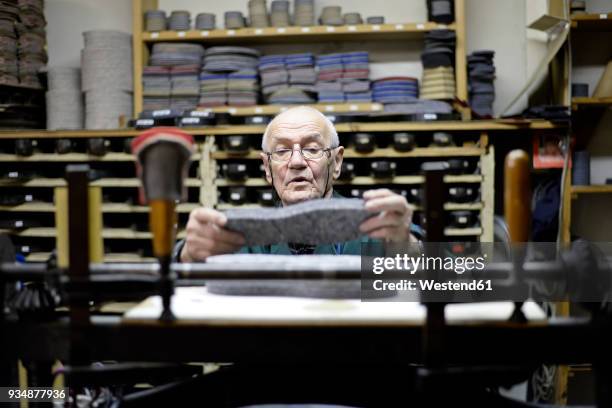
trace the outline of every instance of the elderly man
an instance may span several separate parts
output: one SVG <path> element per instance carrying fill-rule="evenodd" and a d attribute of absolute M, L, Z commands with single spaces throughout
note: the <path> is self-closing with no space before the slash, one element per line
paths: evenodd
<path fill-rule="evenodd" d="M 276 116 L 268 125 L 263 136 L 261 157 L 264 165 L 267 180 L 274 188 L 283 206 L 320 198 L 342 197 L 333 191 L 333 183 L 340 175 L 344 149 L 339 143 L 338 135 L 332 123 L 319 111 L 310 107 L 300 106 L 288 110 Z M 411 223 L 413 211 L 405 198 L 387 189 L 377 189 L 364 192 L 365 209 L 380 215 L 362 222 L 360 229 L 364 235 L 363 239 L 329 245 L 307 246 L 296 243 L 285 243 L 269 246 L 244 247 L 244 238 L 241 234 L 224 229 L 226 218 L 223 213 L 209 208 L 200 208 L 191 212 L 186 230 L 187 238 L 176 247 L 176 256 L 183 262 L 204 261 L 208 256 L 235 252 L 250 253 L 295 254 L 360 254 L 360 243 L 372 239 L 397 242 L 418 240 L 411 232 L 418 232 L 418 228 Z"/>

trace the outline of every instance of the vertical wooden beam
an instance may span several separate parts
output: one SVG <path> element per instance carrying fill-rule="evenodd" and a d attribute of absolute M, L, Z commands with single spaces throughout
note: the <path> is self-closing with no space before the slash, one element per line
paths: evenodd
<path fill-rule="evenodd" d="M 143 67 L 147 64 L 149 56 L 148 49 L 142 38 L 142 34 L 144 30 L 144 12 L 148 10 L 153 10 L 158 8 L 158 0 L 132 0 L 132 43 L 133 65 L 133 113 L 135 118 L 142 110 L 143 104 L 143 94 L 142 75 Z"/>
<path fill-rule="evenodd" d="M 466 23 L 465 0 L 454 0 L 455 16 L 456 47 L 455 50 L 455 70 L 456 92 L 456 96 L 458 99 L 467 103 L 469 102 L 468 93 L 466 49 Z M 459 109 L 463 120 L 467 120 L 471 119 L 471 112 L 469 108 L 461 107 Z"/>
<path fill-rule="evenodd" d="M 212 153 L 216 150 L 214 134 L 206 137 L 205 141 L 202 146 L 201 160 L 200 165 L 200 176 L 202 181 L 202 185 L 200 195 L 200 201 L 203 206 L 210 208 L 216 207 L 218 200 L 218 194 L 215 180 L 217 176 L 217 162 L 212 157 Z"/>
<path fill-rule="evenodd" d="M 482 229 L 482 233 L 480 237 L 480 242 L 494 242 L 494 213 L 495 207 L 494 203 L 495 195 L 495 189 L 494 185 L 495 177 L 495 159 L 494 146 L 490 145 L 487 153 L 481 156 L 481 171 L 483 178 L 481 185 L 481 198 L 483 206 L 480 213 L 480 217 Z"/>
<path fill-rule="evenodd" d="M 562 244 L 568 245 L 571 241 L 571 219 L 572 197 L 571 186 L 572 173 L 572 169 L 568 167 L 566 174 L 565 180 L 562 180 L 563 188 L 564 192 L 561 198 L 563 202 L 562 211 L 562 219 L 560 227 L 562 232 L 561 237 Z"/>

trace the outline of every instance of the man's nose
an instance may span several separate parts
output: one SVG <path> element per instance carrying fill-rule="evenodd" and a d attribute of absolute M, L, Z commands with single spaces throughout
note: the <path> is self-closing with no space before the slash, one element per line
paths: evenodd
<path fill-rule="evenodd" d="M 301 147 L 297 146 L 298 147 L 294 146 L 289 162 L 289 167 L 292 168 L 302 168 L 306 166 L 307 166 L 306 160 L 304 159 L 302 154 L 301 151 Z"/>

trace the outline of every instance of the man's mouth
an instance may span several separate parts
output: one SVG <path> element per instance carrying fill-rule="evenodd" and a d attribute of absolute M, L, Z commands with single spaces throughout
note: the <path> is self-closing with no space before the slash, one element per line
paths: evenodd
<path fill-rule="evenodd" d="M 289 183 L 288 184 L 294 183 L 309 182 L 309 181 L 310 180 L 305 177 L 296 177 L 292 179 L 291 179 Z"/>

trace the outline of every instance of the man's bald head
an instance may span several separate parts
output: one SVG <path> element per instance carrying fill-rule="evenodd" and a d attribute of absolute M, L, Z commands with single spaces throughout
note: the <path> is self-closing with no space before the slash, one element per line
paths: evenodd
<path fill-rule="evenodd" d="M 262 139 L 262 151 L 269 151 L 269 140 L 272 134 L 285 124 L 297 124 L 310 121 L 319 124 L 324 131 L 324 136 L 328 141 L 330 146 L 339 146 L 339 137 L 332 122 L 318 110 L 307 106 L 298 106 L 289 109 L 277 115 L 267 126 Z"/>

